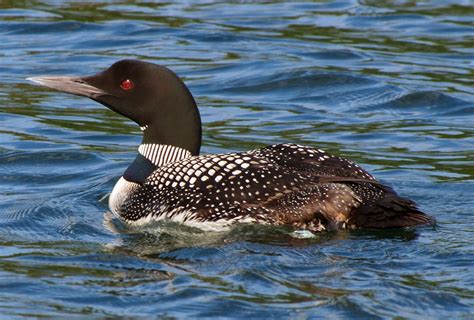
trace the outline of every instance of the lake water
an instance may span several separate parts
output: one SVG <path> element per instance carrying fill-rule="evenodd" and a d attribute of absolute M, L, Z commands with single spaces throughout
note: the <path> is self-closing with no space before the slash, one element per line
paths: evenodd
<path fill-rule="evenodd" d="M 168 3 L 121 1 L 2 1 L 0 7 L 0 315 L 6 318 L 66 316 L 158 316 L 169 318 L 221 317 L 226 318 L 397 318 L 474 318 L 474 2 L 466 0 L 448 1 L 350 1 L 215 3 L 211 1 Z M 402 195 L 410 197 L 439 221 L 437 227 L 379 231 L 367 230 L 321 233 L 310 239 L 292 238 L 289 230 L 243 226 L 226 233 L 211 234 L 171 224 L 156 226 L 133 232 L 107 221 L 107 195 L 135 154 L 141 135 L 136 125 L 88 99 L 62 94 L 29 84 L 24 78 L 39 75 L 79 75 L 96 73 L 121 58 L 137 58 L 165 65 L 176 71 L 187 83 L 200 106 L 203 123 L 203 153 L 239 151 L 279 142 L 290 142 L 315 146 L 355 160 Z"/>

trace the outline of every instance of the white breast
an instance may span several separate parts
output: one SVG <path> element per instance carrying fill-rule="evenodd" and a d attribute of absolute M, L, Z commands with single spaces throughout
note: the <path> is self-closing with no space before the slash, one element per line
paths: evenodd
<path fill-rule="evenodd" d="M 136 191 L 136 189 L 140 187 L 140 185 L 136 183 L 127 181 L 122 176 L 115 185 L 110 195 L 109 200 L 109 207 L 112 212 L 116 215 L 120 217 L 121 215 L 121 208 L 123 204 L 128 198 L 132 194 Z"/>

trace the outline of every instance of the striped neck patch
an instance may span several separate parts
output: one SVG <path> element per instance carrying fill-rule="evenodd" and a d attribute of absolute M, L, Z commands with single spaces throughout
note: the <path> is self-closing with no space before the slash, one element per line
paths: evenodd
<path fill-rule="evenodd" d="M 161 166 L 168 163 L 177 161 L 191 156 L 191 152 L 182 148 L 177 147 L 169 145 L 151 144 L 141 144 L 138 149 L 139 153 L 147 159 L 157 166 Z"/>

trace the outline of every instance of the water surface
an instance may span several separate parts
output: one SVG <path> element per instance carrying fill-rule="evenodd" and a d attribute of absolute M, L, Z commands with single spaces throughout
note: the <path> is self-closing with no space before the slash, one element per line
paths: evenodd
<path fill-rule="evenodd" d="M 69 316 L 158 316 L 176 318 L 212 317 L 373 318 L 474 318 L 474 4 L 470 1 L 340 1 L 240 3 L 99 1 L 87 3 L 72 1 L 0 1 L 0 284 L 0 314 L 9 317 Z M 200 106 L 204 129 L 203 153 L 241 151 L 283 141 L 315 146 L 355 160 L 402 195 L 410 197 L 438 219 L 438 228 L 425 227 L 412 230 L 356 231 L 317 234 L 314 239 L 296 239 L 288 230 L 243 226 L 224 234 L 210 234 L 171 224 L 138 231 L 124 230 L 105 219 L 108 192 L 134 157 L 141 133 L 133 123 L 89 100 L 53 92 L 27 83 L 24 78 L 37 75 L 93 74 L 122 58 L 137 58 L 165 65 L 176 71 L 187 83 Z"/>

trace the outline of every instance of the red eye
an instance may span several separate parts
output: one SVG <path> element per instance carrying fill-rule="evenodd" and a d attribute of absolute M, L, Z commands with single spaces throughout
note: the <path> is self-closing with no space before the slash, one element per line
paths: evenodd
<path fill-rule="evenodd" d="M 124 90 L 129 90 L 133 88 L 134 87 L 134 83 L 130 80 L 128 79 L 121 81 L 120 87 Z"/>

